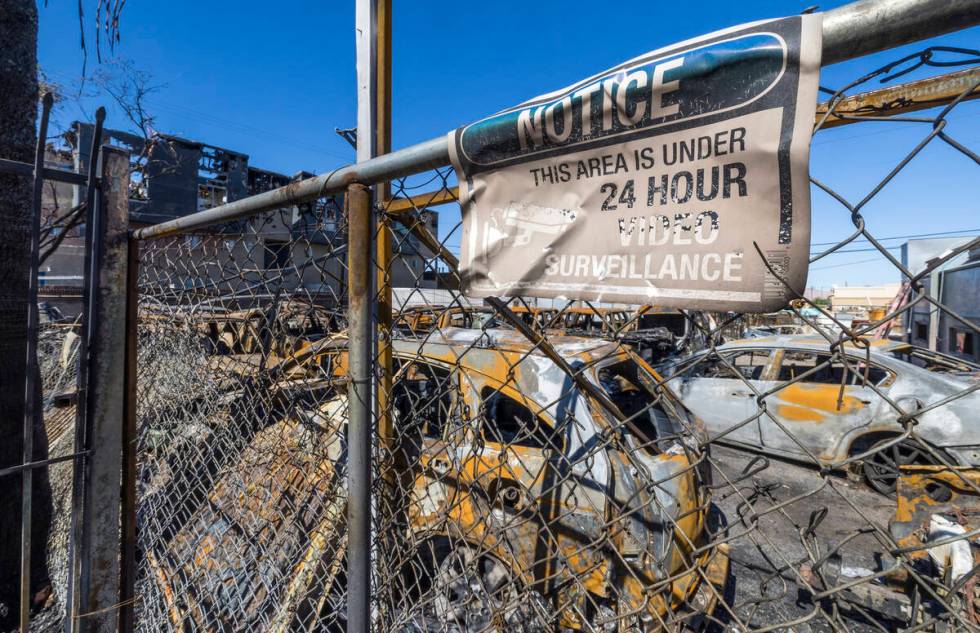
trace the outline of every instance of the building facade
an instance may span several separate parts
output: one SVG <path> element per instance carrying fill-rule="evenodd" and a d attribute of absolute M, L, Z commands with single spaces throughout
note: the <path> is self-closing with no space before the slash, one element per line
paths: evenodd
<path fill-rule="evenodd" d="M 919 301 L 909 312 L 905 323 L 907 340 L 916 345 L 969 360 L 980 362 L 980 339 L 970 326 L 951 316 L 949 310 L 976 326 L 980 326 L 980 249 L 975 248 L 964 252 L 937 266 L 922 278 L 923 290 L 928 297 L 943 304 L 948 310 L 940 310 L 928 301 Z M 914 275 L 920 274 L 952 250 L 964 246 L 974 238 L 968 237 L 911 240 L 902 246 L 902 264 Z"/>
<path fill-rule="evenodd" d="M 182 283 L 209 288 L 244 302 L 251 298 L 249 289 L 259 285 L 269 292 L 282 285 L 292 291 L 302 289 L 313 301 L 331 308 L 341 299 L 346 282 L 344 247 L 343 197 L 332 196 L 186 236 L 181 252 L 202 260 L 183 267 L 190 272 Z M 118 130 L 104 129 L 103 142 L 129 151 L 133 166 L 130 187 L 130 224 L 135 228 L 167 221 L 280 187 L 314 175 L 303 171 L 293 177 L 249 165 L 248 154 L 160 133 L 150 139 Z M 74 228 L 41 269 L 41 300 L 55 303 L 69 318 L 80 311 L 84 254 L 84 225 Z M 397 264 L 390 273 L 393 285 L 436 288 L 433 255 L 412 236 L 401 234 L 396 237 Z M 48 166 L 83 172 L 88 162 L 95 126 L 76 122 L 67 136 L 69 149 L 48 151 Z M 45 192 L 44 211 L 50 218 L 85 201 L 85 186 L 57 184 Z M 438 235 L 438 213 L 427 212 L 423 222 L 434 235 Z M 226 244 L 223 249 L 209 249 L 204 241 Z M 223 259 L 218 267 L 205 260 L 216 257 Z"/>

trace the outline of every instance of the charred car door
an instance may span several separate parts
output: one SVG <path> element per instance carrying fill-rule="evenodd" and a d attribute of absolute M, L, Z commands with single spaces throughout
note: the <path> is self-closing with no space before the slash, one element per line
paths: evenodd
<path fill-rule="evenodd" d="M 668 385 L 690 411 L 700 418 L 712 439 L 718 438 L 757 447 L 761 446 L 761 438 L 759 417 L 749 420 L 760 411 L 753 388 L 762 393 L 771 387 L 770 374 L 771 349 L 748 349 L 743 350 L 728 350 L 701 356 L 691 366 L 682 368 Z"/>
<path fill-rule="evenodd" d="M 582 446 L 582 435 L 591 434 L 590 419 L 572 390 L 568 394 L 568 417 L 557 423 L 548 412 L 513 388 L 481 377 L 470 380 L 472 390 L 465 398 L 476 406 L 477 413 L 473 421 L 474 436 L 468 459 L 464 460 L 461 477 L 469 493 L 471 511 L 460 514 L 473 516 L 474 525 L 461 526 L 470 538 L 495 549 L 514 564 L 532 589 L 542 595 L 553 596 L 557 577 L 569 572 L 578 575 L 595 566 L 595 561 L 584 554 L 585 544 L 594 540 L 601 527 L 605 505 L 602 487 L 580 486 L 575 482 L 587 480 L 589 474 L 577 472 L 568 456 L 569 446 Z M 603 457 L 588 462 L 606 461 Z M 584 420 L 574 420 L 577 413 Z"/>
<path fill-rule="evenodd" d="M 453 472 L 454 455 L 450 450 L 446 438 L 454 421 L 458 421 L 460 402 L 457 376 L 449 369 L 436 363 L 415 359 L 398 359 L 397 373 L 393 382 L 392 403 L 396 442 L 392 461 L 394 475 L 402 479 L 401 489 L 413 488 L 413 497 L 409 510 L 413 527 L 421 530 L 432 529 L 437 524 L 455 489 L 455 476 Z"/>
<path fill-rule="evenodd" d="M 835 459 L 834 452 L 845 436 L 859 428 L 869 425 L 874 419 L 876 409 L 884 402 L 867 383 L 880 384 L 890 379 L 890 374 L 879 366 L 849 356 L 850 370 L 846 370 L 844 362 L 828 353 L 804 350 L 786 350 L 781 353 L 776 377 L 779 383 L 789 383 L 767 398 L 769 416 L 762 419 L 763 443 L 767 450 L 805 457 L 808 452 L 822 461 Z"/>

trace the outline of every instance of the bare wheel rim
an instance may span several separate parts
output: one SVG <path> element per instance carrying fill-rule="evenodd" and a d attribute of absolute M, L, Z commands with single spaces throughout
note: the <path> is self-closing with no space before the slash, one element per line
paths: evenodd
<path fill-rule="evenodd" d="M 519 585 L 509 567 L 496 557 L 478 554 L 473 548 L 464 545 L 454 547 L 434 571 L 428 599 L 422 601 L 423 607 L 408 618 L 401 631 L 418 631 L 431 630 L 429 625 L 437 625 L 438 629 L 455 633 L 500 632 L 536 633 L 545 629 L 536 623 L 534 604 L 541 599 L 535 594 L 529 596 L 521 592 Z"/>
<path fill-rule="evenodd" d="M 440 565 L 434 584 L 436 593 L 434 605 L 437 616 L 442 622 L 453 622 L 465 631 L 482 631 L 496 630 L 492 627 L 494 614 L 516 599 L 510 574 L 503 564 L 488 556 L 477 556 L 470 547 L 454 549 Z"/>
<path fill-rule="evenodd" d="M 919 444 L 906 440 L 897 443 L 877 451 L 864 462 L 864 474 L 870 486 L 877 491 L 886 495 L 895 495 L 896 488 L 901 466 L 915 464 L 933 465 L 939 463 L 934 457 Z M 886 440 L 878 444 L 886 444 L 891 440 Z"/>

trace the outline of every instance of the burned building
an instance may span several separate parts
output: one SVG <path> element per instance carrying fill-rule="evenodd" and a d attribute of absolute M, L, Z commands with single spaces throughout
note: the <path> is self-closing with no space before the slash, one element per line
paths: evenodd
<path fill-rule="evenodd" d="M 200 235 L 185 236 L 191 251 L 203 258 L 213 256 L 198 240 L 229 244 L 232 233 L 239 238 L 234 249 L 218 254 L 223 260 L 220 266 L 210 266 L 202 260 L 182 283 L 201 287 L 217 281 L 214 276 L 221 276 L 221 290 L 244 299 L 259 276 L 268 289 L 270 280 L 276 280 L 291 290 L 301 286 L 314 302 L 330 305 L 337 302 L 346 283 L 343 248 L 347 238 L 343 226 L 343 196 L 331 196 L 262 215 L 261 217 L 215 227 Z M 104 129 L 103 142 L 129 151 L 132 162 L 130 189 L 130 224 L 135 227 L 157 224 L 277 188 L 314 175 L 303 171 L 291 176 L 249 165 L 248 154 L 160 133 L 149 139 L 120 130 Z M 79 226 L 62 243 L 42 268 L 42 300 L 55 301 L 66 315 L 73 316 L 80 310 L 84 244 L 84 226 Z M 412 235 L 398 234 L 395 243 L 398 265 L 392 272 L 394 286 L 436 287 L 436 274 L 429 262 L 433 256 Z M 76 122 L 66 137 L 68 149 L 49 151 L 49 165 L 82 173 L 88 163 L 95 126 Z M 85 201 L 85 186 L 60 185 L 57 191 L 46 192 L 46 209 L 69 209 Z M 438 214 L 429 211 L 424 221 L 433 234 L 438 232 Z"/>

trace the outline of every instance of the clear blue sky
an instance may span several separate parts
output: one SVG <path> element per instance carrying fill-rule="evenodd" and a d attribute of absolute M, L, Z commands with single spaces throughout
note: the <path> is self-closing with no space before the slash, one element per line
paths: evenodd
<path fill-rule="evenodd" d="M 125 7 L 117 56 L 150 73 L 162 89 L 149 100 L 159 130 L 247 153 L 253 165 L 290 174 L 302 170 L 319 173 L 353 161 L 353 150 L 332 130 L 355 125 L 354 0 L 331 2 L 199 2 L 130 0 Z M 630 3 L 628 13 L 616 15 L 612 2 L 587 11 L 572 2 L 462 2 L 394 0 L 393 131 L 395 148 L 423 141 L 485 115 L 562 86 L 654 48 L 743 22 L 798 13 L 814 0 L 676 3 L 656 2 Z M 980 228 L 977 206 L 980 180 L 976 164 L 936 141 L 864 210 L 868 225 L 876 236 L 885 237 Z M 811 173 L 854 201 L 863 196 L 924 134 L 923 124 L 866 123 L 818 133 L 813 142 Z M 46 8 L 40 1 L 40 65 L 53 81 L 73 86 L 82 71 L 76 3 L 50 0 Z M 809 286 L 895 282 L 897 275 L 876 252 L 854 252 L 829 257 L 812 266 Z M 845 210 L 816 189 L 813 195 L 813 243 L 829 242 L 848 235 L 852 226 Z M 823 69 L 821 84 L 834 89 L 925 44 L 918 44 Z M 980 100 L 958 106 L 946 131 L 975 151 L 980 147 Z M 975 28 L 929 41 L 933 44 L 980 48 L 980 29 Z M 57 114 L 60 123 L 85 116 L 108 97 L 64 105 Z M 442 208 L 441 229 L 444 238 L 458 220 L 458 209 Z M 122 115 L 110 108 L 107 126 L 123 126 Z M 940 73 L 942 69 L 925 69 L 905 79 Z M 91 46 L 94 15 L 85 16 Z M 843 3 L 836 0 L 820 5 L 825 10 Z M 89 71 L 98 64 L 90 49 Z M 447 243 L 458 245 L 458 230 Z"/>

